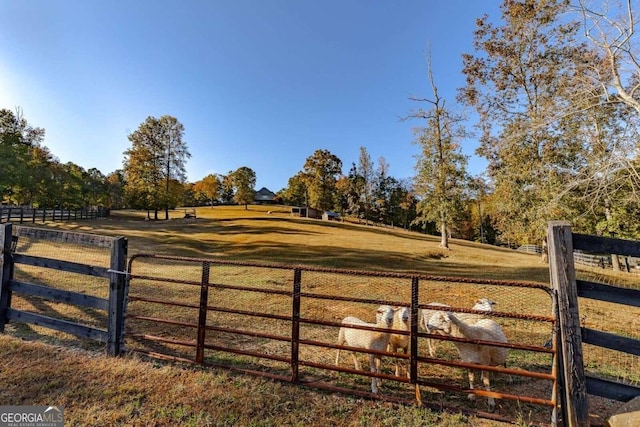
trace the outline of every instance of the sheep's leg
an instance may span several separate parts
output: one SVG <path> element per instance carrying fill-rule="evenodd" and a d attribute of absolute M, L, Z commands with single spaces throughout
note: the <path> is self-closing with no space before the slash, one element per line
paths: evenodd
<path fill-rule="evenodd" d="M 486 391 L 490 391 L 490 384 L 489 373 L 484 371 L 481 371 L 481 377 L 484 387 Z M 495 409 L 495 401 L 493 397 L 488 397 L 488 411 L 492 413 Z"/>
<path fill-rule="evenodd" d="M 400 367 L 401 365 L 405 366 L 405 369 L 407 378 L 410 378 L 410 374 L 409 370 L 408 361 L 396 358 L 396 363 L 395 374 L 396 376 L 400 376 Z M 406 356 L 407 352 L 407 348 L 403 348 L 403 352 Z"/>
<path fill-rule="evenodd" d="M 344 332 L 343 328 L 340 328 L 338 336 L 337 344 L 340 345 L 344 345 L 345 341 Z M 335 366 L 339 366 L 340 349 L 338 348 L 336 352 L 336 355 Z"/>
<path fill-rule="evenodd" d="M 395 360 L 395 374 L 396 376 L 400 376 L 400 361 L 398 358 L 394 358 Z M 389 344 L 388 351 L 389 353 L 396 354 L 398 353 L 398 348 Z"/>
<path fill-rule="evenodd" d="M 381 363 L 381 359 L 373 354 L 369 355 L 370 359 L 370 371 L 375 374 L 380 372 Z M 372 393 L 377 394 L 379 391 L 378 387 L 381 385 L 381 378 L 371 377 L 371 385 Z"/>
<path fill-rule="evenodd" d="M 473 370 L 469 368 L 468 372 L 469 386 L 470 390 L 474 390 L 474 384 L 475 374 Z M 475 398 L 475 394 L 473 393 L 469 393 L 468 395 L 468 399 L 470 400 L 474 400 Z"/>
<path fill-rule="evenodd" d="M 407 378 L 410 378 L 410 371 L 409 366 L 410 368 L 410 364 L 409 360 L 405 360 L 406 374 Z M 406 355 L 408 351 L 408 348 L 405 348 L 404 350 L 404 354 Z"/>
<path fill-rule="evenodd" d="M 352 351 L 352 356 L 354 364 L 356 370 L 361 370 L 361 368 L 360 363 L 358 359 L 355 350 L 353 353 Z"/>
<path fill-rule="evenodd" d="M 431 358 L 435 357 L 435 347 L 432 339 L 431 338 L 427 338 L 427 342 L 429 354 Z"/>

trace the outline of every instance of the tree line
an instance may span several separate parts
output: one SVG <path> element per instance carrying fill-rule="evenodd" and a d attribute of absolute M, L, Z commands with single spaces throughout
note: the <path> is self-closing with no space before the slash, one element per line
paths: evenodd
<path fill-rule="evenodd" d="M 638 123 L 640 116 L 640 60 L 636 52 L 635 10 L 630 1 L 619 2 L 551 0 L 503 0 L 500 21 L 479 16 L 473 36 L 473 52 L 463 54 L 461 70 L 467 81 L 452 101 L 441 96 L 432 71 L 437 65 L 428 53 L 425 60 L 431 92 L 426 96 L 410 97 L 417 107 L 408 111 L 403 119 L 415 123 L 413 143 L 420 149 L 415 161 L 415 176 L 406 180 L 389 176 L 389 166 L 383 157 L 374 163 L 363 146 L 358 160 L 344 173 L 342 160 L 327 150 L 318 149 L 308 157 L 300 169 L 277 194 L 277 201 L 335 211 L 368 222 L 392 224 L 438 234 L 445 249 L 451 236 L 492 243 L 527 244 L 542 241 L 548 220 L 567 219 L 577 232 L 640 239 L 640 143 Z M 105 176 L 97 169 L 86 170 L 72 163 L 61 164 L 43 144 L 45 130 L 30 126 L 19 111 L 0 110 L 0 192 L 3 203 L 44 207 L 76 208 L 86 206 L 145 209 L 157 219 L 158 213 L 179 205 L 192 206 L 235 203 L 246 206 L 253 201 L 256 175 L 247 165 L 226 174 L 213 174 L 191 184 L 185 181 L 185 166 L 190 154 L 183 138 L 184 126 L 173 116 L 149 117 L 128 138 L 132 145 L 124 154 L 124 167 Z M 469 176 L 462 146 L 472 138 L 480 142 L 477 154 L 488 161 L 488 169 L 479 176 Z M 465 116 L 471 111 L 479 118 L 474 126 Z"/>

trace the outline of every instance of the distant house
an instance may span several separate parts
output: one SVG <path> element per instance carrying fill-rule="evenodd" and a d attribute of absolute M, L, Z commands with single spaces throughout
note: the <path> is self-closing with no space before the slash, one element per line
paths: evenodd
<path fill-rule="evenodd" d="M 254 199 L 254 204 L 268 204 L 275 203 L 276 194 L 269 190 L 265 187 L 262 187 L 261 189 L 255 192 Z"/>

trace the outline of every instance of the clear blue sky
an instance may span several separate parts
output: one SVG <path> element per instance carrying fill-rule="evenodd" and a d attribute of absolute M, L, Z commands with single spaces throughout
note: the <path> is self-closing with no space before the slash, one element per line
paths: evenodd
<path fill-rule="evenodd" d="M 320 0 L 219 0 L 203 1 L 127 0 L 0 0 L 0 108 L 21 108 L 30 124 L 46 129 L 45 145 L 64 163 L 71 161 L 87 169 L 94 167 L 106 174 L 122 167 L 123 153 L 130 145 L 127 136 L 149 116 L 173 115 L 185 125 L 185 140 L 193 157 L 187 163 L 188 180 L 194 182 L 211 173 L 225 173 L 247 165 L 257 174 L 257 188 L 265 186 L 275 192 L 286 186 L 288 179 L 302 169 L 305 159 L 317 149 L 327 149 L 342 160 L 344 174 L 359 157 L 359 147 L 365 146 L 375 164 L 383 156 L 390 165 L 390 175 L 400 179 L 413 176 L 417 146 L 413 145 L 411 128 L 419 123 L 400 123 L 398 119 L 417 106 L 408 96 L 430 97 L 431 91 L 426 75 L 425 54 L 430 45 L 435 81 L 450 107 L 455 104 L 455 89 L 465 84 L 461 69 L 461 53 L 471 52 L 475 19 L 486 13 L 493 19 L 499 19 L 499 1 L 457 0 Z M 472 159 L 469 170 L 476 175 L 485 168 L 483 160 Z M 464 151 L 472 155 L 477 143 L 467 140 Z"/>

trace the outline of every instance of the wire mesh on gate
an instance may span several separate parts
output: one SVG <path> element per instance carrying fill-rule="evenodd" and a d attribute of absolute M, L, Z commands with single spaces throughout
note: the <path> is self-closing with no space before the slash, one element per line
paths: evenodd
<path fill-rule="evenodd" d="M 126 347 L 153 356 L 235 369 L 326 389 L 371 396 L 372 378 L 381 380 L 380 396 L 390 400 L 415 401 L 416 385 L 424 405 L 479 413 L 493 418 L 524 419 L 531 422 L 549 422 L 555 407 L 556 373 L 554 367 L 555 348 L 552 336 L 554 322 L 552 302 L 546 284 L 343 270 L 150 255 L 133 255 L 130 261 L 130 287 L 128 295 Z M 349 344 L 337 345 L 338 332 L 345 317 L 354 316 L 370 324 L 376 324 L 376 307 L 383 304 L 409 308 L 413 319 L 419 319 L 432 302 L 449 305 L 445 309 L 454 315 L 472 313 L 495 321 L 507 337 L 508 343 L 471 340 L 479 347 L 501 346 L 509 351 L 506 366 L 484 367 L 490 378 L 491 392 L 485 391 L 480 383 L 470 392 L 466 371 L 481 366 L 461 362 L 456 347 L 462 340 L 430 333 L 419 327 L 399 333 L 409 337 L 416 346 L 405 356 L 359 348 L 356 355 L 363 369 L 355 370 Z M 471 309 L 480 297 L 496 302 L 490 314 Z M 381 373 L 369 371 L 369 355 L 383 355 Z M 488 396 L 499 398 L 495 415 L 486 414 Z M 429 355 L 427 339 L 435 341 L 435 354 Z M 364 325 L 358 330 L 381 331 L 380 326 Z M 475 402 L 467 400 L 467 393 L 477 394 Z M 343 350 L 336 366 L 337 348 Z M 399 375 L 394 375 L 397 360 Z"/>
<path fill-rule="evenodd" d="M 13 275 L 14 280 L 31 284 L 45 286 L 55 291 L 80 293 L 89 297 L 109 299 L 109 278 L 77 273 L 54 268 L 57 262 L 66 262 L 83 265 L 87 268 L 107 269 L 110 265 L 110 248 L 107 244 L 83 243 L 76 239 L 67 240 L 46 239 L 39 236 L 33 236 L 34 229 L 27 227 L 13 226 L 14 252 L 22 256 L 42 258 L 38 265 L 29 265 L 22 263 L 15 263 Z M 46 316 L 91 327 L 104 329 L 107 321 L 107 314 L 105 310 L 70 304 L 64 301 L 56 301 L 22 292 L 14 292 L 11 297 L 11 308 L 29 313 Z M 104 344 L 85 340 L 77 336 L 31 323 L 12 322 L 7 325 L 7 329 L 20 336 L 31 338 L 35 336 L 45 337 L 55 342 L 86 348 L 95 348 Z M 55 236 L 64 234 L 58 231 L 35 229 Z M 97 235 L 98 240 L 108 241 L 112 239 Z"/>

